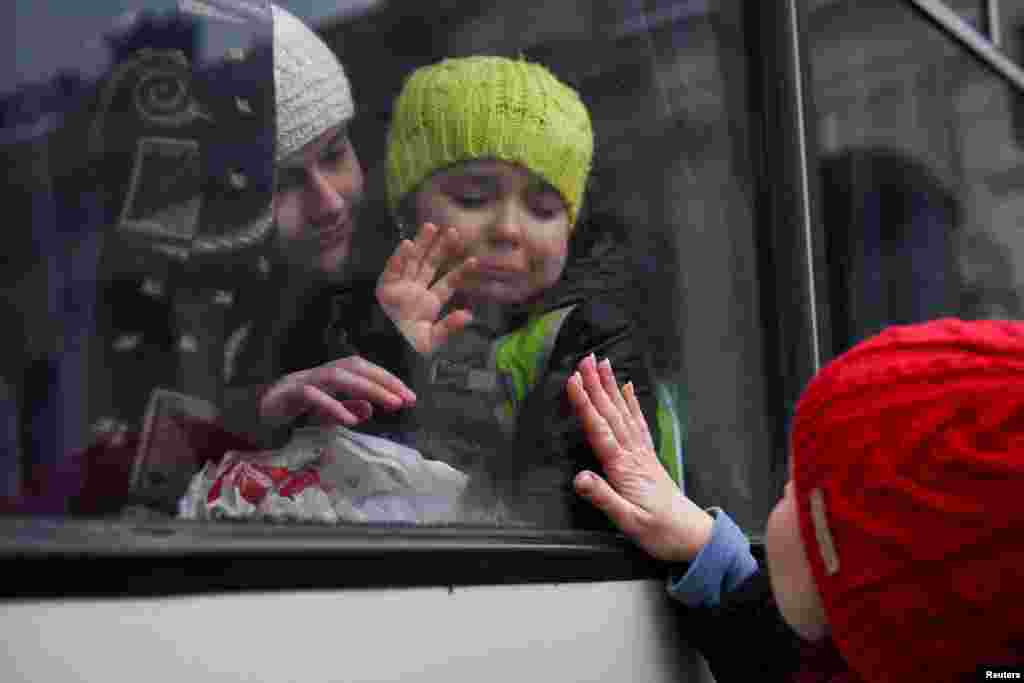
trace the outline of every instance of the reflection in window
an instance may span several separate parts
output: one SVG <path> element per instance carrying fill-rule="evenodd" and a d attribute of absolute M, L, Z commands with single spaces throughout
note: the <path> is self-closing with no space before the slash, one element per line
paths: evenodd
<path fill-rule="evenodd" d="M 982 35 L 986 36 L 990 36 L 989 9 L 992 4 L 986 0 L 944 0 L 945 4 L 962 18 L 966 22 Z M 1001 5 L 1006 3 L 996 3 Z"/>
<path fill-rule="evenodd" d="M 34 221 L 74 188 L 93 182 L 100 205 L 88 248 L 72 252 L 82 262 L 36 276 L 63 291 L 64 324 L 90 343 L 69 346 L 67 329 L 36 331 L 31 311 L 61 309 L 33 298 L 27 279 L 12 273 L 8 287 L 29 355 L 4 372 L 5 479 L 17 509 L 95 515 L 137 514 L 349 522 L 470 523 L 606 529 L 608 524 L 576 501 L 569 482 L 578 468 L 593 467 L 562 396 L 563 381 L 581 354 L 625 351 L 617 372 L 636 371 L 666 466 L 697 500 L 725 506 L 745 527 L 760 527 L 774 495 L 760 486 L 772 461 L 766 414 L 752 186 L 742 2 L 692 2 L 637 3 L 450 2 L 444 12 L 425 13 L 408 3 L 362 3 L 359 10 L 319 20 L 318 36 L 282 10 L 273 12 L 274 50 L 237 26 L 204 16 L 206 34 L 179 20 L 133 14 L 107 40 L 111 62 L 106 78 L 91 85 L 91 107 L 61 135 L 86 141 L 104 163 L 71 178 L 53 169 L 55 136 L 6 152 L 33 185 Z M 411 71 L 450 56 L 501 55 L 538 62 L 579 93 L 592 119 L 596 152 L 562 276 L 535 308 L 477 310 L 472 331 L 500 351 L 535 344 L 543 333 L 507 337 L 534 324 L 553 330 L 547 351 L 499 371 L 440 356 L 427 364 L 397 332 L 374 298 L 377 278 L 403 234 L 415 235 L 417 215 L 400 228 L 386 199 L 387 134 L 396 96 Z M 451 437 L 491 405 L 474 399 L 473 390 L 516 389 L 511 440 Z M 355 356 L 394 373 L 419 395 L 415 406 L 392 384 L 391 397 L 352 395 L 370 374 Z M 277 137 L 268 137 L 269 82 L 276 85 Z M 440 383 L 467 394 L 449 405 L 434 389 Z M 463 515 L 462 494 L 474 495 L 484 513 Z M 324 429 L 324 421 L 354 418 L 350 429 Z M 59 394 L 68 405 L 46 407 Z M 45 194 L 53 177 L 59 193 Z"/>
<path fill-rule="evenodd" d="M 1020 97 L 1010 85 L 967 54 L 959 44 L 906 7 L 847 3 L 842 9 L 810 15 L 810 51 L 820 147 L 821 215 L 829 245 L 829 262 L 837 351 L 889 324 L 919 321 L 949 315 L 971 318 L 1015 318 L 1021 316 L 1022 248 L 1018 223 L 1024 197 L 1024 153 L 1013 123 L 1015 103 Z"/>
<path fill-rule="evenodd" d="M 883 148 L 850 149 L 820 159 L 821 201 L 826 232 L 829 274 L 833 292 L 834 332 L 844 346 L 891 325 L 952 315 L 956 312 L 955 255 L 952 247 L 960 225 L 960 204 L 924 166 L 901 151 Z"/>
<path fill-rule="evenodd" d="M 1019 3 L 1007 2 L 1001 2 L 999 9 L 999 20 L 1001 44 L 1002 49 L 1016 64 L 1024 66 L 1024 6 Z"/>

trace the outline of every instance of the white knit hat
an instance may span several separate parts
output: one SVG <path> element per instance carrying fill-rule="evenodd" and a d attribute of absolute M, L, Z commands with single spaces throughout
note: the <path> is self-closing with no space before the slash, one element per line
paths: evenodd
<path fill-rule="evenodd" d="M 354 114 L 354 105 L 348 80 L 341 65 L 332 51 L 310 28 L 292 14 L 273 4 L 273 48 L 277 119 L 277 136 L 275 161 L 279 162 L 291 155 L 332 127 L 348 121 Z"/>

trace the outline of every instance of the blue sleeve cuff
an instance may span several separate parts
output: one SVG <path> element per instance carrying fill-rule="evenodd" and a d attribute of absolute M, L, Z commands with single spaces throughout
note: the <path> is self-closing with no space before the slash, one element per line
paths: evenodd
<path fill-rule="evenodd" d="M 757 562 L 751 554 L 749 540 L 725 512 L 718 508 L 709 508 L 715 519 L 710 540 L 696 556 L 682 576 L 670 573 L 667 584 L 669 595 L 690 607 L 715 606 L 720 603 L 722 594 L 731 591 L 757 571 Z"/>

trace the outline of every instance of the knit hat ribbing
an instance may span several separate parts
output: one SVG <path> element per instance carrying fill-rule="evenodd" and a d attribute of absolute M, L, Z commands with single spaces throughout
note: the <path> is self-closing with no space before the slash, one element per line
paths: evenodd
<path fill-rule="evenodd" d="M 348 80 L 341 65 L 332 51 L 312 30 L 292 14 L 276 5 L 272 5 L 274 69 L 277 115 L 277 138 L 275 161 L 281 162 L 332 127 L 346 122 L 354 115 L 354 105 Z"/>
<path fill-rule="evenodd" d="M 866 681 L 958 681 L 980 664 L 1018 663 L 1024 660 L 1024 621 L 1018 613 L 1024 597 L 1019 567 L 1024 566 L 1024 507 L 1019 503 L 1024 484 L 1024 325 L 1017 322 L 945 320 L 891 328 L 835 359 L 810 382 L 795 411 L 792 434 L 793 479 L 802 538 L 827 613 L 833 640 L 851 667 Z"/>
<path fill-rule="evenodd" d="M 593 134 L 589 114 L 577 93 L 539 64 L 499 57 L 477 56 L 446 60 L 416 70 L 406 82 L 396 102 L 388 137 L 387 161 L 388 165 L 387 184 L 389 203 L 396 217 L 402 200 L 434 172 L 459 162 L 477 159 L 494 159 L 520 164 L 558 189 L 567 207 L 570 225 L 575 225 L 593 157 Z"/>

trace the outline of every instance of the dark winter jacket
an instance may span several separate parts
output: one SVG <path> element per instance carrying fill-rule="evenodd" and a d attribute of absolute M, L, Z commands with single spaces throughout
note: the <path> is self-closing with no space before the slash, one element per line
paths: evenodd
<path fill-rule="evenodd" d="M 422 358 L 412 349 L 375 302 L 371 285 L 324 288 L 293 309 L 302 313 L 272 334 L 256 332 L 248 359 L 262 358 L 261 364 L 242 358 L 239 368 L 273 367 L 261 376 L 240 377 L 240 381 L 264 381 L 355 353 L 399 376 L 419 397 L 416 407 L 391 414 L 380 410 L 358 429 L 388 437 L 415 447 L 426 457 L 446 462 L 472 476 L 465 522 L 601 529 L 610 529 L 605 517 L 579 498 L 572 489 L 572 477 L 583 468 L 600 470 L 566 395 L 565 385 L 580 360 L 590 353 L 610 359 L 620 385 L 631 380 L 646 415 L 655 415 L 656 406 L 652 379 L 630 318 L 620 309 L 597 298 L 563 298 L 530 309 L 507 307 L 503 321 L 491 321 L 461 335 L 479 334 L 492 337 L 518 329 L 534 315 L 573 305 L 559 332 L 545 370 L 524 398 L 511 433 L 502 433 L 478 418 L 487 411 L 471 393 L 453 407 L 450 397 L 440 398 L 430 378 L 435 359 Z M 656 441 L 658 436 L 655 420 L 651 420 Z"/>

